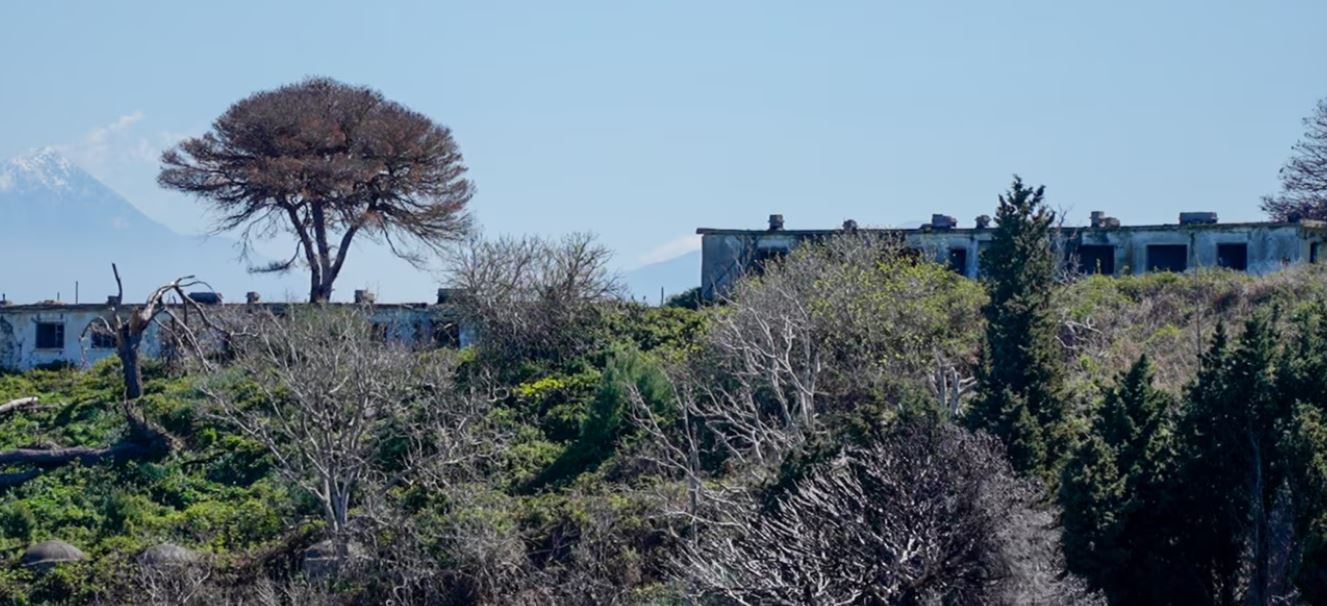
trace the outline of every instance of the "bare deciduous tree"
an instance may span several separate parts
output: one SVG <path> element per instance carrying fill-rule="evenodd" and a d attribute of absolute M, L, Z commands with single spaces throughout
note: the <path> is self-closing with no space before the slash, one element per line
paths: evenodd
<path fill-rule="evenodd" d="M 90 332 L 113 337 L 116 345 L 116 353 L 121 363 L 125 400 L 134 400 L 142 395 L 142 380 L 140 360 L 140 351 L 144 337 L 162 315 L 172 320 L 172 336 L 185 348 L 191 350 L 199 349 L 199 338 L 187 316 L 191 312 L 201 326 L 215 330 L 204 308 L 187 295 L 186 289 L 207 284 L 190 276 L 184 276 L 155 289 L 142 305 L 123 309 L 123 286 L 117 265 L 111 264 L 117 287 L 117 294 L 111 301 L 111 309 L 108 316 L 100 317 L 88 326 L 83 336 Z"/>
<path fill-rule="evenodd" d="M 290 308 L 283 317 L 264 311 L 255 312 L 244 332 L 231 338 L 236 358 L 204 384 L 203 390 L 218 404 L 218 415 L 263 445 L 274 456 L 279 474 L 317 498 L 333 538 L 342 538 L 348 528 L 349 513 L 359 488 L 377 471 L 374 461 L 392 423 L 404 419 L 407 406 L 423 408 L 443 402 L 449 388 L 450 370 L 434 356 L 420 356 L 402 346 L 379 339 L 371 321 L 358 310 Z"/>
<path fill-rule="evenodd" d="M 1263 197 L 1262 209 L 1276 221 L 1292 221 L 1300 219 L 1327 220 L 1327 98 L 1318 102 L 1313 115 L 1304 119 L 1305 136 L 1293 146 L 1291 159 L 1280 169 L 1281 190 L 1277 195 Z"/>
<path fill-rule="evenodd" d="M 217 231 L 240 229 L 246 253 L 251 242 L 288 232 L 298 243 L 291 260 L 262 269 L 285 272 L 301 261 L 310 271 L 310 302 L 327 301 L 356 235 L 388 245 L 395 254 L 420 266 L 425 261 L 421 248 L 435 251 L 467 230 L 466 208 L 475 188 L 463 175 L 467 170 L 450 130 L 368 88 L 352 86 L 325 78 L 316 78 L 253 95 L 232 105 L 203 137 L 187 139 L 162 155 L 161 186 L 207 199 L 218 216 Z"/>

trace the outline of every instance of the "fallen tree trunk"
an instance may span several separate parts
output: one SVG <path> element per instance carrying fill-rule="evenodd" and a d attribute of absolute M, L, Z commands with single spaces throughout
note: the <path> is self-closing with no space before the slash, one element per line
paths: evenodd
<path fill-rule="evenodd" d="M 153 449 L 147 445 L 131 442 L 121 442 L 107 447 L 89 447 L 85 446 L 44 449 L 23 448 L 0 452 L 0 465 L 28 464 L 35 465 L 58 465 L 77 461 L 84 464 L 94 463 L 104 459 L 125 456 L 144 456 L 150 454 Z"/>
<path fill-rule="evenodd" d="M 38 476 L 50 467 L 57 467 L 75 462 L 87 465 L 119 458 L 145 459 L 174 450 L 178 441 L 167 432 L 134 413 L 126 401 L 124 412 L 130 428 L 129 436 L 116 444 L 101 447 L 83 446 L 48 448 L 19 448 L 0 452 L 0 467 L 18 465 L 32 466 L 36 468 L 18 472 L 0 473 L 0 488 L 7 488 L 19 485 Z"/>
<path fill-rule="evenodd" d="M 0 417 L 13 413 L 28 410 L 52 408 L 52 406 L 39 404 L 39 398 L 35 396 L 12 400 L 0 406 Z"/>

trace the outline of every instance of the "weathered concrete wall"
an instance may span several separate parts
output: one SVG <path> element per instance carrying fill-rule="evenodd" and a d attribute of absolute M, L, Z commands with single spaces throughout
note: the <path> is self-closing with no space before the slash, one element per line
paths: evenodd
<path fill-rule="evenodd" d="M 1261 225 L 1238 224 L 1192 227 L 1179 225 L 1169 229 L 1146 228 L 1142 229 L 1083 230 L 1078 234 L 1083 244 L 1115 245 L 1115 263 L 1118 275 L 1146 273 L 1148 265 L 1147 248 L 1153 245 L 1181 245 L 1187 248 L 1187 265 L 1189 269 L 1218 267 L 1217 250 L 1219 244 L 1247 244 L 1247 272 L 1260 275 L 1278 270 L 1287 265 L 1307 261 L 1310 243 L 1321 240 L 1321 236 L 1302 230 L 1298 226 L 1273 224 Z"/>
<path fill-rule="evenodd" d="M 15 330 L 9 319 L 0 316 L 0 369 L 17 368 L 18 355 L 17 342 L 15 335 Z"/>
<path fill-rule="evenodd" d="M 37 310 L 12 310 L 0 309 L 0 367 L 13 370 L 27 370 L 44 364 L 67 363 L 85 367 L 114 354 L 114 348 L 93 348 L 88 326 L 105 314 L 105 310 L 87 309 L 81 306 L 65 310 L 49 308 Z M 46 322 L 63 324 L 64 336 L 61 346 L 53 348 L 37 348 L 37 324 Z M 152 325 L 145 336 L 142 351 L 146 356 L 158 355 L 157 325 Z"/>
<path fill-rule="evenodd" d="M 84 335 L 88 326 L 109 312 L 109 307 L 95 305 L 41 305 L 0 308 L 0 368 L 11 370 L 26 370 L 45 364 L 60 362 L 86 367 L 115 353 L 113 348 L 93 348 L 90 333 Z M 374 307 L 370 319 L 382 329 L 384 337 L 393 342 L 412 347 L 430 346 L 434 343 L 436 322 L 445 321 L 446 312 L 441 306 L 415 305 L 387 305 Z M 56 322 L 64 324 L 64 341 L 59 348 L 36 348 L 38 322 Z M 144 336 L 139 352 L 152 358 L 161 354 L 158 324 L 153 324 Z M 474 330 L 458 330 L 461 347 L 473 342 Z"/>
<path fill-rule="evenodd" d="M 1327 226 L 1306 222 L 1301 224 L 1255 223 L 1145 226 L 1105 228 L 1066 228 L 1061 231 L 1055 247 L 1066 264 L 1078 245 L 1109 245 L 1114 247 L 1115 275 L 1146 273 L 1148 266 L 1148 247 L 1155 245 L 1183 245 L 1187 256 L 1186 270 L 1218 267 L 1217 247 L 1222 244 L 1245 244 L 1247 248 L 1247 272 L 1255 274 L 1266 274 L 1292 264 L 1309 261 L 1311 247 L 1316 243 L 1321 247 L 1327 239 Z M 752 268 L 761 251 L 778 250 L 789 251 L 807 240 L 842 233 L 831 230 L 796 230 L 782 231 L 702 230 L 702 296 L 712 299 L 726 294 L 743 274 Z M 953 229 L 935 231 L 901 230 L 906 247 L 921 251 L 924 257 L 949 265 L 952 250 L 963 250 L 962 275 L 974 278 L 979 275 L 979 257 L 994 233 L 992 229 Z"/>

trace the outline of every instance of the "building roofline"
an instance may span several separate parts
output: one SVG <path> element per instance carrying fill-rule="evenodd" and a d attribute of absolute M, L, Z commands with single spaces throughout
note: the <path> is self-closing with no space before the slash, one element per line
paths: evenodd
<path fill-rule="evenodd" d="M 1327 222 L 1312 220 L 1305 220 L 1298 222 L 1228 222 L 1224 223 L 1127 225 L 1116 227 L 1066 226 L 1062 230 L 1092 232 L 1207 230 L 1292 227 L 1322 231 L 1327 231 Z M 840 234 L 846 233 L 843 229 L 782 229 L 778 230 L 715 228 L 700 227 L 695 230 L 697 235 L 769 235 L 814 236 Z M 924 234 L 977 234 L 993 232 L 995 228 L 961 228 L 939 229 L 917 228 L 863 228 L 855 230 L 862 233 L 901 235 Z"/>

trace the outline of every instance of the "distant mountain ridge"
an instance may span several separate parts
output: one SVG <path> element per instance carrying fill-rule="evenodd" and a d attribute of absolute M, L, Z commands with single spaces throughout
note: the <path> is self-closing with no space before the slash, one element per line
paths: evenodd
<path fill-rule="evenodd" d="M 272 297 L 285 291 L 278 277 L 249 275 L 231 239 L 180 235 L 143 214 L 128 201 L 50 147 L 0 162 L 0 269 L 0 293 L 14 304 L 53 299 L 74 302 L 76 281 L 81 302 L 102 301 L 116 289 L 109 264 L 116 262 L 125 280 L 125 298 L 130 301 L 144 297 L 151 288 L 183 275 L 197 275 L 231 300 L 243 300 L 243 293 L 252 289 Z"/>
<path fill-rule="evenodd" d="M 665 298 L 699 286 L 701 266 L 701 251 L 696 250 L 674 258 L 642 266 L 626 273 L 624 277 L 630 295 L 637 301 L 644 301 L 651 304 L 659 304 L 661 288 Z"/>

